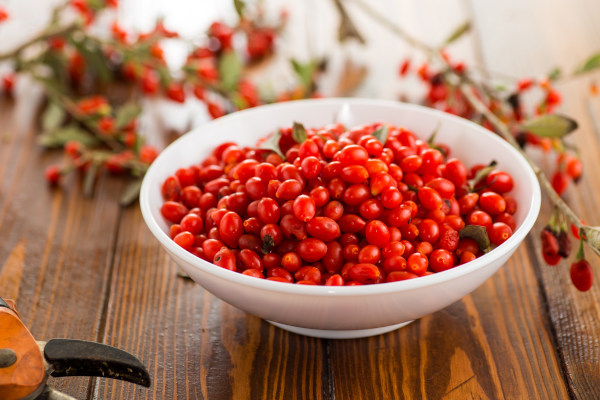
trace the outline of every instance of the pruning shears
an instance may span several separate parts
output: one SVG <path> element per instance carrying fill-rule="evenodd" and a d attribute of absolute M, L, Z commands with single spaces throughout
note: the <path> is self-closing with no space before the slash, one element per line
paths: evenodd
<path fill-rule="evenodd" d="M 100 343 L 70 339 L 52 339 L 45 342 L 36 341 L 20 318 L 16 310 L 14 301 L 0 298 L 0 400 L 68 400 L 73 398 L 48 386 L 47 381 L 48 376 L 58 377 L 71 376 L 89 376 L 104 377 L 122 380 L 148 387 L 150 386 L 150 377 L 146 368 L 136 357 L 120 349 Z"/>

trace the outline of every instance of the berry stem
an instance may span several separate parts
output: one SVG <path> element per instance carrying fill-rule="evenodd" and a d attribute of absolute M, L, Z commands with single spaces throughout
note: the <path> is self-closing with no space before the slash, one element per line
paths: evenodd
<path fill-rule="evenodd" d="M 70 24 L 63 27 L 57 27 L 51 26 L 43 30 L 41 33 L 27 41 L 11 51 L 6 53 L 0 54 L 0 61 L 11 59 L 19 59 L 20 53 L 32 45 L 38 42 L 45 41 L 50 38 L 58 36 L 66 36 L 77 30 L 81 28 L 80 22 L 74 22 Z"/>
<path fill-rule="evenodd" d="M 96 125 L 81 117 L 76 105 L 73 101 L 58 90 L 45 78 L 34 74 L 30 74 L 34 79 L 44 86 L 46 95 L 55 102 L 61 105 L 63 109 L 69 113 L 69 115 L 77 121 L 85 125 L 85 127 L 94 133 L 95 137 L 105 143 L 110 149 L 117 151 L 123 150 L 124 148 L 119 142 L 103 135 Z"/>
<path fill-rule="evenodd" d="M 579 241 L 579 247 L 578 252 L 576 257 L 576 261 L 580 261 L 584 259 L 585 258 L 583 245 L 584 241 L 584 240 L 582 237 Z"/>
<path fill-rule="evenodd" d="M 491 123 L 501 136 L 507 140 L 515 149 L 517 149 L 530 165 L 537 177 L 540 184 L 554 205 L 564 215 L 580 230 L 584 228 L 580 218 L 554 190 L 551 183 L 539 166 L 533 162 L 518 144 L 507 125 L 505 124 L 489 110 L 487 106 L 472 93 L 471 87 L 464 83 L 460 83 L 459 88 L 471 106 L 484 116 Z M 593 246 L 590 247 L 600 256 L 600 249 Z"/>

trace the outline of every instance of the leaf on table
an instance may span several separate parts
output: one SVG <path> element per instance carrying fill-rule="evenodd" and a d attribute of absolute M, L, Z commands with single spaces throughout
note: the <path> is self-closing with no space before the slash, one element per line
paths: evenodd
<path fill-rule="evenodd" d="M 345 61 L 336 89 L 334 97 L 343 97 L 351 95 L 360 85 L 364 80 L 367 75 L 368 69 L 365 65 L 360 65 L 355 63 L 349 57 Z"/>
<path fill-rule="evenodd" d="M 535 118 L 525 122 L 521 125 L 521 130 L 527 131 L 541 137 L 552 138 L 560 138 L 568 134 L 577 129 L 578 125 L 576 121 L 563 115 L 557 114 L 547 114 Z"/>
<path fill-rule="evenodd" d="M 234 90 L 237 86 L 243 70 L 243 63 L 241 59 L 235 51 L 230 50 L 224 52 L 219 59 L 218 68 L 222 87 L 227 91 Z"/>
<path fill-rule="evenodd" d="M 596 53 L 591 56 L 579 67 L 575 70 L 575 74 L 579 74 L 587 72 L 596 69 L 600 67 L 600 53 Z"/>
<path fill-rule="evenodd" d="M 54 130 L 60 126 L 66 117 L 66 113 L 64 109 L 54 102 L 50 102 L 44 111 L 41 117 L 41 126 L 44 131 L 50 131 Z"/>
<path fill-rule="evenodd" d="M 128 184 L 125 188 L 122 194 L 119 202 L 121 206 L 126 207 L 134 203 L 136 199 L 138 199 L 143 179 L 136 179 Z"/>
<path fill-rule="evenodd" d="M 384 145 L 386 143 L 388 135 L 388 126 L 386 125 L 382 125 L 373 132 L 372 135 Z"/>
<path fill-rule="evenodd" d="M 127 102 L 117 110 L 115 120 L 115 125 L 116 129 L 121 129 L 131 121 L 139 116 L 142 110 L 141 106 L 135 102 Z"/>
<path fill-rule="evenodd" d="M 307 133 L 305 127 L 301 123 L 294 121 L 292 129 L 292 137 L 296 143 L 300 144 L 307 140 Z"/>
<path fill-rule="evenodd" d="M 460 238 L 470 238 L 476 241 L 480 249 L 485 252 L 489 252 L 491 243 L 490 241 L 485 227 L 477 225 L 467 225 L 459 231 Z"/>
<path fill-rule="evenodd" d="M 76 141 L 81 143 L 87 147 L 93 146 L 98 144 L 97 139 L 90 133 L 74 125 L 68 125 L 68 126 L 50 131 L 45 132 L 39 136 L 38 142 L 41 145 L 48 148 L 56 148 L 64 146 L 68 141 Z"/>
<path fill-rule="evenodd" d="M 443 46 L 446 46 L 452 43 L 461 37 L 466 33 L 470 31 L 471 27 L 471 23 L 470 21 L 466 21 L 460 25 L 449 35 L 445 41 L 444 40 Z"/>
<path fill-rule="evenodd" d="M 281 132 L 282 131 L 278 130 L 262 142 L 259 147 L 261 149 L 270 150 L 278 154 L 281 158 L 285 160 L 285 156 L 282 152 L 279 146 L 279 142 L 281 138 Z"/>

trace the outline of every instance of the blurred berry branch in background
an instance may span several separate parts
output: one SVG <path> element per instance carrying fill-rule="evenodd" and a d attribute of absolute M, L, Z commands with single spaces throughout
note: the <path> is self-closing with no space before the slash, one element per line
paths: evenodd
<path fill-rule="evenodd" d="M 41 33 L 8 53 L 0 54 L 0 59 L 10 62 L 13 72 L 3 75 L 3 90 L 10 95 L 16 80 L 27 76 L 42 86 L 45 100 L 40 117 L 42 131 L 38 143 L 48 148 L 62 148 L 68 156 L 64 166 L 49 166 L 46 172 L 47 179 L 54 184 L 73 169 L 85 173 L 85 194 L 90 195 L 100 170 L 105 169 L 111 173 L 132 176 L 134 181 L 121 202 L 128 203 L 135 200 L 136 188 L 149 165 L 158 154 L 158 149 L 144 143 L 144 136 L 139 133 L 137 121 L 142 111 L 141 98 L 164 97 L 176 103 L 184 103 L 190 94 L 205 104 L 207 112 L 214 119 L 229 112 L 279 100 L 308 97 L 313 94 L 315 69 L 298 64 L 299 77 L 297 86 L 280 92 L 260 96 L 257 88 L 248 77 L 252 68 L 272 56 L 275 39 L 287 20 L 283 13 L 277 25 L 266 24 L 261 7 L 249 8 L 237 0 L 238 23 L 231 27 L 217 21 L 211 24 L 199 46 L 179 37 L 179 33 L 169 30 L 159 19 L 152 31 L 139 33 L 125 31 L 115 19 L 103 37 L 95 33 L 100 13 L 109 13 L 118 5 L 116 0 L 73 0 L 56 8 L 48 25 Z M 180 40 L 188 45 L 187 59 L 179 71 L 170 69 L 165 60 L 163 45 L 167 40 Z M 234 48 L 235 37 L 245 38 L 245 48 Z M 2 9 L 2 20 L 9 19 L 9 13 Z M 76 10 L 76 18 L 64 15 Z"/>
<path fill-rule="evenodd" d="M 586 242 L 596 254 L 600 255 L 600 227 L 586 225 L 561 197 L 572 183 L 577 183 L 582 175 L 583 167 L 576 148 L 564 139 L 577 128 L 577 122 L 568 117 L 554 112 L 561 101 L 560 93 L 554 88 L 554 82 L 562 77 L 561 71 L 555 68 L 546 77 L 536 80 L 528 78 L 516 80 L 507 86 L 493 86 L 490 79 L 478 79 L 475 72 L 462 63 L 452 60 L 444 48 L 471 30 L 470 22 L 465 23 L 456 28 L 439 47 L 431 47 L 411 35 L 360 0 L 351 0 L 372 18 L 414 47 L 426 53 L 428 61 L 418 67 L 416 72 L 429 87 L 423 104 L 464 117 L 479 123 L 503 137 L 521 153 L 532 167 L 541 186 L 555 207 L 548 224 L 542 233 L 542 256 L 549 265 L 555 265 L 563 258 L 568 258 L 571 251 L 569 232 L 582 243 Z M 571 279 L 579 290 L 591 288 L 592 275 L 591 268 L 583 256 L 583 248 L 581 244 L 577 259 L 571 266 Z M 551 180 L 526 152 L 526 147 L 538 147 L 549 156 L 557 157 Z M 600 54 L 593 54 L 571 76 L 587 72 L 600 67 Z M 526 110 L 523 100 L 524 93 L 538 89 L 538 104 Z M 401 66 L 399 74 L 404 77 L 411 69 L 411 60 L 407 59 Z M 593 83 L 591 89 L 592 94 L 598 93 Z M 482 77 L 489 77 L 491 73 L 485 73 Z"/>

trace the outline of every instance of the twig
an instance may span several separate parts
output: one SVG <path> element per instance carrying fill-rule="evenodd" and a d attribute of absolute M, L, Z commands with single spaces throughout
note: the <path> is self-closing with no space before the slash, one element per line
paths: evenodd
<path fill-rule="evenodd" d="M 67 35 L 76 30 L 80 28 L 80 24 L 78 22 L 74 22 L 66 26 L 52 29 L 48 29 L 43 31 L 37 36 L 22 44 L 8 53 L 0 54 L 0 61 L 7 60 L 7 59 L 16 58 L 20 53 L 33 44 L 40 41 L 44 41 L 52 37 L 57 36 Z"/>
<path fill-rule="evenodd" d="M 338 39 L 341 43 L 349 38 L 354 38 L 360 42 L 361 44 L 365 44 L 366 42 L 364 38 L 360 33 L 352 20 L 349 16 L 345 7 L 341 0 L 333 0 L 338 10 L 341 20 L 338 32 Z"/>
<path fill-rule="evenodd" d="M 545 174 L 529 157 L 521 148 L 516 141 L 508 126 L 504 123 L 474 94 L 472 90 L 475 84 L 458 75 L 435 49 L 418 40 L 398 26 L 374 10 L 368 5 L 361 0 L 352 0 L 374 19 L 413 46 L 422 50 L 432 56 L 436 57 L 448 67 L 445 72 L 458 82 L 458 88 L 464 96 L 467 101 L 473 108 L 487 119 L 503 138 L 519 151 L 532 168 L 540 184 L 554 205 L 581 231 L 586 227 L 577 215 L 554 190 L 551 183 Z M 600 248 L 591 245 L 592 249 L 600 256 Z"/>
<path fill-rule="evenodd" d="M 72 100 L 58 91 L 53 89 L 50 85 L 46 84 L 47 79 L 34 74 L 31 74 L 32 78 L 36 80 L 46 88 L 46 95 L 54 101 L 63 105 L 65 110 L 77 121 L 85 125 L 88 129 L 94 133 L 96 137 L 106 144 L 110 148 L 115 151 L 123 150 L 123 146 L 118 142 L 109 138 L 102 134 L 95 124 L 91 123 L 84 118 L 81 118 L 76 105 Z"/>
<path fill-rule="evenodd" d="M 393 22 L 383 16 L 377 12 L 371 7 L 365 3 L 361 0 L 350 0 L 353 2 L 363 10 L 367 14 L 372 18 L 379 22 L 382 25 L 400 37 L 411 45 L 424 51 L 428 53 L 434 53 L 434 50 L 426 44 L 417 39 L 399 27 Z"/>
<path fill-rule="evenodd" d="M 527 155 L 520 147 L 511 133 L 507 125 L 503 123 L 500 119 L 487 108 L 484 103 L 473 94 L 471 86 L 465 83 L 461 83 L 458 87 L 461 92 L 472 107 L 489 121 L 503 138 L 507 140 L 510 144 L 522 154 L 533 170 L 536 175 L 541 186 L 542 186 L 554 205 L 575 224 L 578 229 L 583 229 L 584 226 L 576 214 L 553 189 L 552 185 L 545 174 Z"/>

